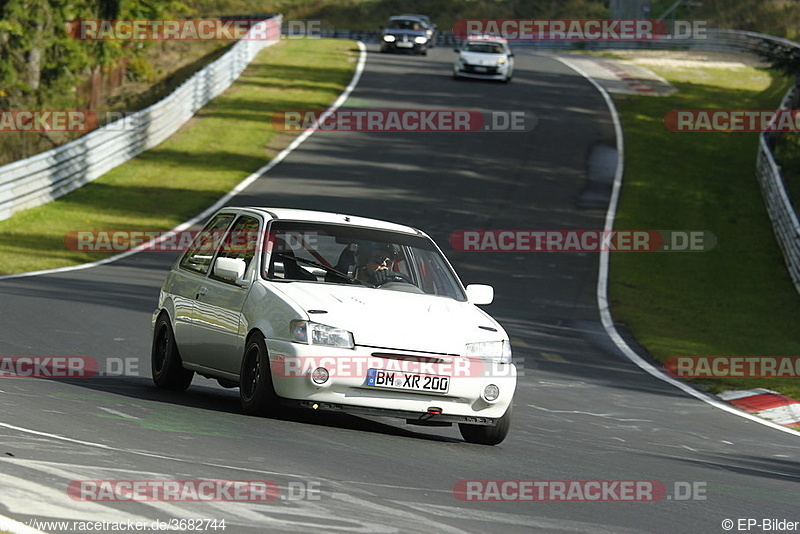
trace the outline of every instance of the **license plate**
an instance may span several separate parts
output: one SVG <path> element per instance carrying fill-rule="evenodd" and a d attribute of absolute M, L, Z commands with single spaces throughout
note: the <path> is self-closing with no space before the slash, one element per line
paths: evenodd
<path fill-rule="evenodd" d="M 392 371 L 377 369 L 369 369 L 367 376 L 367 386 L 404 390 L 428 392 L 443 393 L 447 393 L 449 389 L 450 376 L 415 373 L 411 373 L 400 371 Z"/>
<path fill-rule="evenodd" d="M 476 72 L 486 72 L 488 71 L 487 67 L 476 66 L 474 68 Z"/>
<path fill-rule="evenodd" d="M 400 41 L 396 43 L 396 47 L 409 48 L 413 47 L 413 43 L 412 42 L 408 42 Z"/>

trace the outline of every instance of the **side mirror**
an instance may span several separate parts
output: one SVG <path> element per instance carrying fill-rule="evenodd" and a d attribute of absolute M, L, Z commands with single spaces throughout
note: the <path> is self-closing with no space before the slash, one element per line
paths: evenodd
<path fill-rule="evenodd" d="M 213 272 L 214 276 L 234 282 L 238 285 L 246 285 L 246 281 L 243 279 L 246 268 L 246 263 L 243 259 L 220 257 L 215 261 Z"/>
<path fill-rule="evenodd" d="M 481 284 L 471 284 L 466 286 L 467 297 L 469 302 L 476 305 L 487 305 L 492 303 L 494 295 L 494 291 L 492 286 Z"/>

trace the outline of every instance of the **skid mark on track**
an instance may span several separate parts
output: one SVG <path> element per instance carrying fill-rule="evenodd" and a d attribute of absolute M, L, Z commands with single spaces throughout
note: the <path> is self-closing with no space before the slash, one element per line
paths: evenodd
<path fill-rule="evenodd" d="M 330 489 L 317 500 L 286 501 L 281 499 L 269 502 L 97 502 L 73 500 L 67 494 L 68 485 L 75 480 L 167 480 L 176 478 L 174 474 L 152 471 L 79 465 L 43 461 L 14 459 L 6 462 L 0 478 L 0 506 L 15 513 L 40 519 L 51 518 L 74 521 L 134 521 L 151 522 L 156 520 L 204 518 L 225 519 L 226 525 L 237 526 L 236 531 L 248 530 L 278 532 L 404 533 L 408 532 L 461 534 L 469 531 L 446 524 L 444 518 L 463 517 L 456 507 L 442 507 L 432 516 L 429 512 L 427 503 L 403 501 L 396 504 L 391 501 L 377 502 L 382 499 L 373 492 L 358 487 L 357 483 L 331 482 Z M 501 522 L 511 525 L 523 524 L 521 515 Z M 34 474 L 48 483 L 30 482 Z M 426 490 L 407 489 L 424 494 Z"/>

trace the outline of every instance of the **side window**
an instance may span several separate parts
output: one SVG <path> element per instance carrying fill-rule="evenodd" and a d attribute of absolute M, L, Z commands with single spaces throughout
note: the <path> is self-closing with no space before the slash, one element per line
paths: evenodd
<path fill-rule="evenodd" d="M 449 273 L 441 259 L 438 255 L 432 251 L 424 250 L 415 250 L 415 257 L 419 269 L 421 280 L 421 287 L 426 293 L 436 295 L 445 296 L 457 299 L 462 292 L 455 284 L 455 281 Z"/>
<path fill-rule="evenodd" d="M 257 218 L 243 215 L 237 219 L 230 231 L 225 237 L 219 252 L 218 257 L 243 259 L 248 267 L 255 256 L 260 242 L 259 221 Z"/>
<path fill-rule="evenodd" d="M 209 270 L 214 253 L 218 246 L 224 233 L 230 225 L 234 218 L 234 214 L 220 214 L 213 218 L 197 236 L 190 247 L 181 259 L 180 264 L 180 268 L 203 274 L 207 274 Z"/>

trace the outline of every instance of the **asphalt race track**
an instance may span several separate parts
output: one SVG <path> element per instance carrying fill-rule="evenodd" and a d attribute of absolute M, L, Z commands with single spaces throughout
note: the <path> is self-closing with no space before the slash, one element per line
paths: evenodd
<path fill-rule="evenodd" d="M 797 519 L 798 437 L 715 409 L 646 374 L 621 355 L 602 329 L 596 303 L 597 253 L 458 253 L 447 242 L 456 230 L 602 230 L 609 187 L 587 181 L 591 150 L 615 145 L 613 123 L 601 95 L 588 81 L 550 57 L 518 52 L 514 82 L 507 84 L 451 79 L 452 49 L 436 48 L 426 57 L 379 54 L 371 44 L 365 73 L 347 106 L 383 109 L 525 110 L 538 116 L 538 126 L 531 132 L 417 133 L 316 132 L 290 156 L 234 200 L 237 205 L 281 206 L 336 211 L 391 220 L 425 229 L 445 250 L 465 283 L 494 284 L 496 301 L 486 309 L 509 330 L 520 370 L 512 431 L 504 443 L 494 447 L 465 444 L 455 428 L 410 427 L 396 420 L 304 413 L 277 420 L 242 416 L 237 393 L 198 376 L 186 394 L 157 391 L 149 377 L 150 321 L 160 285 L 176 254 L 148 252 L 109 265 L 65 273 L 0 281 L 3 316 L 0 356 L 83 356 L 96 358 L 105 370 L 121 362 L 139 366 L 126 375 L 67 380 L 7 379 L 0 382 L 0 514 L 19 520 L 148 521 L 187 518 L 226 519 L 226 532 L 438 532 L 632 532 L 723 532 L 723 519 Z M 283 497 L 272 502 L 91 502 L 70 500 L 66 488 L 74 480 L 146 480 L 272 480 L 282 488 L 319 488 L 313 499 Z M 463 502 L 452 491 L 460 480 L 659 481 L 668 494 L 657 502 Z M 698 488 L 694 498 L 675 489 Z"/>

